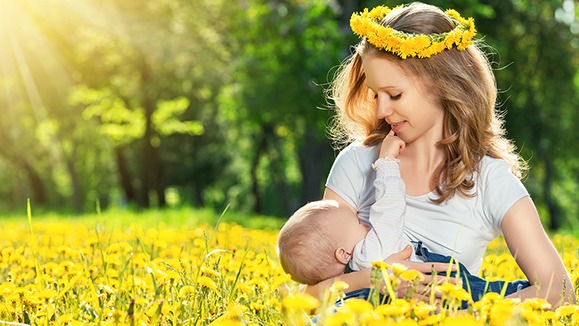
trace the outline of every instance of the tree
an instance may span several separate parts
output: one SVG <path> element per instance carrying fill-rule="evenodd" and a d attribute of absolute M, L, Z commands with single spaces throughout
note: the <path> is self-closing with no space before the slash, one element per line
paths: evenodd
<path fill-rule="evenodd" d="M 323 86 L 327 81 L 327 74 L 331 67 L 340 61 L 341 44 L 337 40 L 341 37 L 335 20 L 336 12 L 327 1 L 283 1 L 275 2 L 254 0 L 250 2 L 237 2 L 238 9 L 232 20 L 231 32 L 229 41 L 235 54 L 232 63 L 234 81 L 224 93 L 227 99 L 221 107 L 223 113 L 237 128 L 231 131 L 233 141 L 251 139 L 250 143 L 239 143 L 247 149 L 243 158 L 247 162 L 248 190 L 254 212 L 286 215 L 304 202 L 321 197 L 322 182 L 331 161 L 331 147 L 324 130 L 331 113 L 324 109 Z M 283 209 L 269 210 L 261 198 L 267 198 Z M 299 169 L 298 174 L 292 173 L 293 169 Z"/>
<path fill-rule="evenodd" d="M 179 1 L 156 2 L 143 5 L 141 1 L 104 2 L 106 8 L 113 12 L 115 31 L 108 30 L 109 21 L 104 21 L 99 24 L 91 25 L 77 33 L 78 50 L 76 55 L 81 81 L 73 95 L 71 104 L 85 106 L 85 112 L 88 116 L 97 118 L 102 127 L 101 132 L 111 140 L 114 148 L 119 178 L 126 199 L 142 208 L 151 206 L 150 195 L 154 194 L 156 204 L 161 207 L 165 206 L 165 191 L 167 184 L 165 163 L 161 148 L 163 138 L 178 133 L 195 136 L 204 133 L 204 128 L 198 121 L 181 119 L 191 102 L 183 95 L 188 76 L 184 72 L 190 71 L 196 59 L 183 49 L 187 36 L 178 24 L 186 5 Z M 122 14 L 126 12 L 133 13 L 130 17 Z"/>

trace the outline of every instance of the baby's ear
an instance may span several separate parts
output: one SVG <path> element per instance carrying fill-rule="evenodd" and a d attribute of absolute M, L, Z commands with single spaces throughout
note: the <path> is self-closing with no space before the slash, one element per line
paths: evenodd
<path fill-rule="evenodd" d="M 335 258 L 341 263 L 345 265 L 349 262 L 352 256 L 352 254 L 342 247 L 339 248 L 335 250 Z"/>

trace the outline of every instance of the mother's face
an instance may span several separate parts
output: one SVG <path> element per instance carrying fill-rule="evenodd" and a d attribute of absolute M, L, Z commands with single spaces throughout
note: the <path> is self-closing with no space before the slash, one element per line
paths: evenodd
<path fill-rule="evenodd" d="M 420 78 L 409 75 L 401 66 L 399 62 L 385 57 L 373 55 L 364 55 L 362 63 L 369 91 L 375 102 L 376 116 L 380 119 L 384 119 L 398 136 L 408 144 L 418 140 L 437 141 L 442 139 L 442 131 L 444 110 L 440 102 L 431 89 L 425 87 Z"/>

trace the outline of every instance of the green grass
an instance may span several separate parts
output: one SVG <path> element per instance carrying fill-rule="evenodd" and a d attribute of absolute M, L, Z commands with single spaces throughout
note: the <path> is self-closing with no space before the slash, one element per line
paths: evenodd
<path fill-rule="evenodd" d="M 89 225 L 104 224 L 112 226 L 124 227 L 136 224 L 146 227 L 156 227 L 162 225 L 176 227 L 183 225 L 216 225 L 219 221 L 238 224 L 245 227 L 253 229 L 261 229 L 278 230 L 286 220 L 274 217 L 245 214 L 230 211 L 226 209 L 222 212 L 216 212 L 210 209 L 202 209 L 187 207 L 168 208 L 164 209 L 133 210 L 113 209 L 104 211 L 99 214 L 95 213 L 89 214 L 67 214 L 51 212 L 36 212 L 32 206 L 32 222 L 41 220 L 48 222 L 66 222 L 81 223 Z M 13 221 L 20 220 L 25 223 L 27 218 L 26 210 L 24 208 L 22 214 L 14 213 L 4 215 L 0 215 L 0 224 L 3 221 Z"/>

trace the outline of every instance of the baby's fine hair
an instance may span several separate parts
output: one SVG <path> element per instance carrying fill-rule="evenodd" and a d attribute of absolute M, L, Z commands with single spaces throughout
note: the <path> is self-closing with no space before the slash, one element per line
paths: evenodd
<path fill-rule="evenodd" d="M 356 47 L 354 52 L 343 64 L 337 73 L 328 94 L 336 109 L 336 122 L 330 131 L 335 141 L 343 143 L 354 141 L 361 141 L 367 145 L 378 144 L 388 133 L 391 127 L 382 119 L 377 119 L 374 99 L 369 96 L 362 64 L 362 58 L 368 56 L 378 56 L 396 63 L 422 87 L 438 98 L 444 109 L 443 138 L 438 144 L 443 147 L 446 153 L 446 160 L 435 170 L 432 181 L 440 198 L 434 202 L 443 202 L 457 193 L 464 196 L 473 196 L 471 191 L 474 186 L 473 173 L 478 171 L 482 159 L 485 155 L 506 160 L 510 165 L 514 174 L 521 178 L 526 167 L 525 163 L 515 151 L 515 146 L 506 137 L 501 113 L 496 110 L 497 90 L 495 78 L 489 61 L 481 48 L 479 41 L 462 52 L 454 47 L 427 58 L 412 58 L 402 59 L 394 54 L 378 49 L 363 39 Z M 393 11 L 385 17 L 381 24 L 402 32 L 421 34 L 442 33 L 450 31 L 456 26 L 451 18 L 437 7 L 421 3 L 414 3 Z"/>
<path fill-rule="evenodd" d="M 303 284 L 316 284 L 323 280 L 342 274 L 345 266 L 338 264 L 334 254 L 337 244 L 327 228 L 332 219 L 328 217 L 339 209 L 337 203 L 331 200 L 319 200 L 307 204 L 298 209 L 288 220 L 280 230 L 277 240 L 277 253 L 284 271 L 291 275 L 292 279 Z"/>

